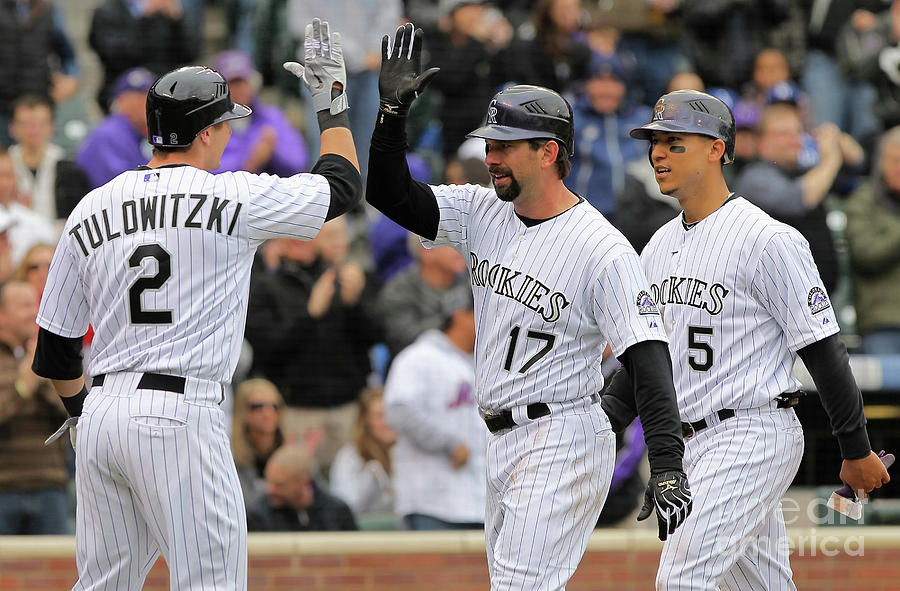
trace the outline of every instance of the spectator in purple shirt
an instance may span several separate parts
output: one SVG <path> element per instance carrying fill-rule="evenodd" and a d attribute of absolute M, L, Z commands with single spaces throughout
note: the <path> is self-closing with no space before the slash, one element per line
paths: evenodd
<path fill-rule="evenodd" d="M 290 176 L 306 169 L 309 162 L 307 144 L 298 130 L 294 128 L 288 118 L 278 107 L 263 102 L 255 95 L 261 83 L 261 76 L 254 68 L 249 55 L 237 50 L 227 50 L 217 55 L 214 61 L 214 68 L 222 74 L 228 82 L 233 100 L 252 107 L 253 112 L 248 118 L 232 121 L 233 134 L 221 160 L 221 165 L 217 172 L 232 171 L 246 171 L 254 173 L 267 173 L 282 176 Z"/>
<path fill-rule="evenodd" d="M 77 155 L 76 162 L 87 175 L 92 189 L 103 185 L 124 171 L 133 169 L 148 162 L 151 156 L 151 147 L 147 141 L 146 106 L 147 92 L 157 77 L 146 68 L 139 67 L 127 70 L 118 77 L 111 88 L 112 104 L 112 112 L 95 127 L 81 145 Z"/>

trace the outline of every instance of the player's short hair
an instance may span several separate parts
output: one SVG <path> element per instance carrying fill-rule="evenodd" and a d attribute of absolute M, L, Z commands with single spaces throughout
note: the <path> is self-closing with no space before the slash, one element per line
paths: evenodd
<path fill-rule="evenodd" d="M 559 151 L 555 162 L 559 179 L 565 179 L 571 171 L 572 165 L 565 145 L 561 142 L 553 139 L 543 138 L 534 138 L 527 141 L 531 149 L 536 151 L 544 146 L 547 142 L 554 141 L 559 147 Z"/>

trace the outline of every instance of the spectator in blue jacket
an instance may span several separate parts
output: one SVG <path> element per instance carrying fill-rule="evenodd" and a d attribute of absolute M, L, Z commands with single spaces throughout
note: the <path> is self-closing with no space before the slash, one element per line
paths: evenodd
<path fill-rule="evenodd" d="M 592 57 L 589 68 L 589 78 L 583 90 L 575 99 L 573 106 L 575 125 L 575 146 L 572 171 L 565 182 L 569 189 L 586 199 L 613 223 L 615 215 L 615 203 L 625 184 L 626 166 L 630 161 L 647 156 L 646 147 L 630 139 L 629 130 L 650 119 L 649 107 L 631 104 L 626 97 L 628 74 L 623 62 L 618 56 L 595 53 Z"/>
<path fill-rule="evenodd" d="M 112 113 L 101 121 L 85 139 L 78 151 L 76 162 L 87 175 L 92 189 L 105 184 L 119 174 L 147 163 L 151 157 L 152 148 L 147 140 L 146 95 L 156 76 L 146 68 L 139 67 L 127 70 L 118 77 L 112 87 Z"/>
<path fill-rule="evenodd" d="M 305 170 L 309 162 L 309 156 L 306 141 L 281 109 L 260 100 L 257 94 L 262 79 L 247 54 L 236 50 L 227 50 L 217 55 L 214 61 L 214 67 L 228 82 L 232 98 L 236 102 L 250 106 L 253 112 L 248 118 L 232 121 L 232 135 L 221 160 L 221 167 L 215 172 L 234 171 L 244 171 L 289 176 Z"/>

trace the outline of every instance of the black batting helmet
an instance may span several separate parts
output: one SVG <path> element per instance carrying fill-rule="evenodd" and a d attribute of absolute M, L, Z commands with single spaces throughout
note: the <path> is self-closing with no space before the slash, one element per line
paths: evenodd
<path fill-rule="evenodd" d="M 152 86 L 147 95 L 146 108 L 149 140 L 152 145 L 163 147 L 188 147 L 201 131 L 219 122 L 248 116 L 252 112 L 249 107 L 232 101 L 227 81 L 216 71 L 202 66 L 189 66 L 174 70 L 160 77 Z"/>
<path fill-rule="evenodd" d="M 735 138 L 735 122 L 732 112 L 723 101 L 707 93 L 691 90 L 678 90 L 664 95 L 656 102 L 650 122 L 638 128 L 631 129 L 630 136 L 637 139 L 649 140 L 653 131 L 700 134 L 722 140 L 726 147 L 724 158 L 725 165 L 734 160 Z"/>
<path fill-rule="evenodd" d="M 570 157 L 574 152 L 574 129 L 572 108 L 564 98 L 553 90 L 533 85 L 516 85 L 503 90 L 494 96 L 489 106 L 485 125 L 471 132 L 466 136 L 495 140 L 552 139 L 564 146 Z"/>

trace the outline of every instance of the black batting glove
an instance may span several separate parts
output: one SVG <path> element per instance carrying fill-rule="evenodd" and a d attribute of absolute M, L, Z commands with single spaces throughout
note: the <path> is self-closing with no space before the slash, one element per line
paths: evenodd
<path fill-rule="evenodd" d="M 379 78 L 380 112 L 405 118 L 411 105 L 439 70 L 436 66 L 420 74 L 423 33 L 422 29 L 415 29 L 411 22 L 397 28 L 392 45 L 388 34 L 382 38 L 382 62 Z"/>
<path fill-rule="evenodd" d="M 680 471 L 668 471 L 651 475 L 645 495 L 645 501 L 636 520 L 641 521 L 649 517 L 655 506 L 659 530 L 658 534 L 661 541 L 665 541 L 686 518 L 690 514 L 692 507 L 692 497 L 685 473 Z"/>

